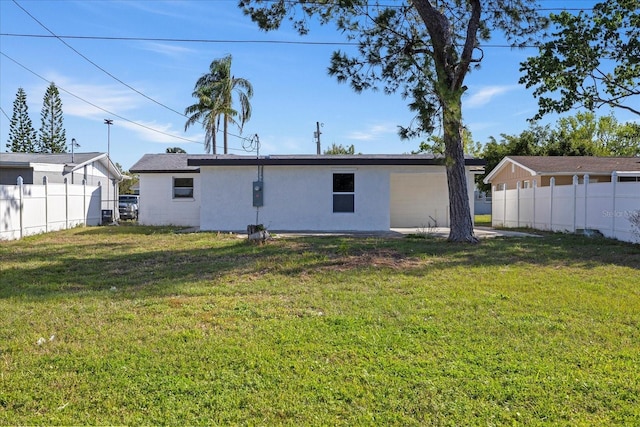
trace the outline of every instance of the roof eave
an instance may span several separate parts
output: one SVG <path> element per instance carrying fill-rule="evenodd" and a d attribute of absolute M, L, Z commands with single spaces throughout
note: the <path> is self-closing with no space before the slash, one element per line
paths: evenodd
<path fill-rule="evenodd" d="M 357 166 L 361 165 L 374 166 L 379 166 L 383 165 L 392 166 L 445 166 L 444 159 L 436 158 L 364 158 L 351 157 L 339 158 L 311 157 L 309 158 L 234 158 L 188 159 L 186 163 L 190 166 Z M 484 166 L 487 162 L 483 159 L 465 159 L 465 166 Z"/>

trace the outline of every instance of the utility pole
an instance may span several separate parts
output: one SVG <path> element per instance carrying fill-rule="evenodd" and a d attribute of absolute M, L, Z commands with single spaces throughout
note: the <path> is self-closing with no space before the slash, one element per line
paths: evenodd
<path fill-rule="evenodd" d="M 317 150 L 317 155 L 320 155 L 321 153 L 321 144 L 320 137 L 321 133 L 320 130 L 321 124 L 318 122 L 316 122 L 317 128 L 316 132 L 314 132 L 314 137 L 316 138 Z"/>

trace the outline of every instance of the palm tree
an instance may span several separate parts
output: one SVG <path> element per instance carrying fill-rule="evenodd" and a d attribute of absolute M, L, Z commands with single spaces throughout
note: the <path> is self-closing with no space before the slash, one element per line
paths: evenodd
<path fill-rule="evenodd" d="M 183 149 L 179 147 L 169 147 L 171 148 L 166 148 L 166 153 L 185 153 L 187 152 Z"/>
<path fill-rule="evenodd" d="M 228 153 L 228 127 L 229 123 L 237 125 L 241 133 L 243 126 L 251 118 L 251 110 L 250 99 L 253 95 L 253 88 L 249 81 L 243 78 L 237 78 L 231 74 L 231 54 L 222 58 L 211 61 L 209 72 L 201 76 L 196 83 L 192 95 L 199 101 L 185 109 L 185 115 L 189 116 L 185 126 L 185 131 L 192 125 L 197 122 L 201 123 L 205 129 L 205 152 L 216 154 L 216 134 L 220 127 L 220 121 L 222 117 L 224 142 L 224 154 Z M 240 106 L 239 112 L 233 108 L 233 101 L 235 93 Z"/>

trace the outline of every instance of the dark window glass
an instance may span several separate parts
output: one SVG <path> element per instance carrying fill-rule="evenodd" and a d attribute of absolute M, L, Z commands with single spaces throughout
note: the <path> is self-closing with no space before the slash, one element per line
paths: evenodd
<path fill-rule="evenodd" d="M 354 192 L 355 183 L 354 174 L 352 173 L 334 173 L 333 176 L 333 192 Z"/>
<path fill-rule="evenodd" d="M 174 198 L 193 198 L 193 178 L 174 178 L 174 188 L 173 194 Z"/>
<path fill-rule="evenodd" d="M 353 173 L 335 173 L 333 176 L 333 212 L 354 212 L 354 194 L 339 194 L 342 193 L 354 193 L 355 187 L 355 178 Z"/>
<path fill-rule="evenodd" d="M 354 194 L 333 194 L 333 212 L 354 212 Z"/>

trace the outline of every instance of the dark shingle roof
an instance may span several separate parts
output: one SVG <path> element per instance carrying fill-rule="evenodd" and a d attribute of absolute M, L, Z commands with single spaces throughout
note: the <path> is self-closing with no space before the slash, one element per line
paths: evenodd
<path fill-rule="evenodd" d="M 196 157 L 199 155 L 191 155 L 183 153 L 166 153 L 164 154 L 146 154 L 130 168 L 130 172 L 137 173 L 150 173 L 173 172 L 190 172 L 195 173 L 199 172 L 199 167 L 195 166 L 189 166 L 187 163 L 188 158 Z"/>

